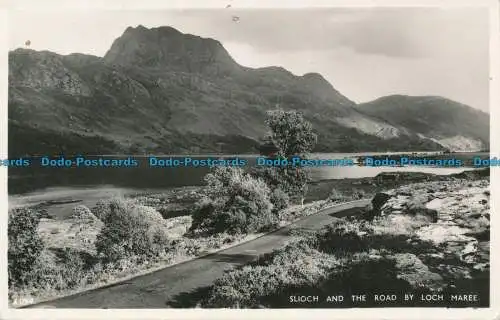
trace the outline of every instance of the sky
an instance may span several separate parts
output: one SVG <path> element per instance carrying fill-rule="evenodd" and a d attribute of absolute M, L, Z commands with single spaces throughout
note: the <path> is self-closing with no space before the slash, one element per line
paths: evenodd
<path fill-rule="evenodd" d="M 171 26 L 182 32 L 218 39 L 238 63 L 250 67 L 281 66 L 297 75 L 313 72 L 319 72 L 339 91 L 353 101 L 360 103 L 393 94 L 443 96 L 481 110 L 488 113 L 489 61 L 489 36 L 488 11 L 484 8 L 430 8 L 387 8 L 257 9 L 242 9 L 232 8 L 149 11 L 62 11 L 58 12 L 12 11 L 9 17 L 10 34 L 9 45 L 11 50 L 24 46 L 25 40 L 31 40 L 31 49 L 52 51 L 62 54 L 77 52 L 103 56 L 116 38 L 120 36 L 128 26 L 135 27 L 140 24 L 146 27 Z M 233 22 L 232 16 L 239 16 L 239 22 Z"/>

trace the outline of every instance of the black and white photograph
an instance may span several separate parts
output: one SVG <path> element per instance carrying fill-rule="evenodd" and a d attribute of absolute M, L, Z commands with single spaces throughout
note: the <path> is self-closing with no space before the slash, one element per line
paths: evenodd
<path fill-rule="evenodd" d="M 500 165 L 500 156 L 490 149 L 492 98 L 492 36 L 494 2 L 470 1 L 470 6 L 397 6 L 257 7 L 241 6 L 237 0 L 228 0 L 209 8 L 29 10 L 25 9 L 8 11 L 8 151 L 0 160 L 8 176 L 7 259 L 9 309 L 299 309 L 492 308 L 490 269 L 490 218 L 493 200 L 489 169 Z"/>

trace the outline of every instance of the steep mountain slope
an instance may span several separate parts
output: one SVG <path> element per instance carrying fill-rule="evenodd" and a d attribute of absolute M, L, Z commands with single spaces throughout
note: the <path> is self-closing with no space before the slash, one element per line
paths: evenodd
<path fill-rule="evenodd" d="M 421 137 L 431 139 L 451 150 L 466 150 L 473 151 L 489 149 L 490 122 L 489 114 L 445 98 L 430 96 L 423 97 L 413 96 L 394 95 L 380 98 L 374 101 L 358 105 L 356 109 L 361 112 L 377 118 L 404 130 L 415 132 Z"/>
<path fill-rule="evenodd" d="M 218 152 L 240 153 L 255 152 L 259 141 L 266 133 L 265 112 L 278 104 L 285 109 L 298 109 L 311 121 L 319 135 L 318 151 L 352 152 L 357 151 L 416 150 L 442 150 L 442 145 L 426 137 L 420 137 L 410 129 L 397 123 L 381 120 L 355 108 L 356 104 L 341 94 L 319 74 L 313 73 L 297 76 L 280 67 L 252 69 L 244 67 L 235 62 L 218 41 L 181 33 L 172 27 L 149 28 L 139 27 L 126 29 L 123 35 L 114 41 L 104 58 L 80 54 L 60 55 L 50 52 L 18 49 L 9 53 L 9 153 L 13 155 L 59 153 L 82 153 L 101 154 L 124 153 L 195 153 Z"/>

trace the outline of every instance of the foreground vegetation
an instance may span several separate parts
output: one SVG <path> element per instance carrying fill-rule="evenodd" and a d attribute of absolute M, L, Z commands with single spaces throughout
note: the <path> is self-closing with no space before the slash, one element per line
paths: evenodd
<path fill-rule="evenodd" d="M 102 201 L 95 207 L 90 209 L 84 206 L 76 206 L 70 219 L 58 220 L 41 217 L 42 213 L 26 208 L 11 210 L 9 218 L 9 299 L 14 306 L 36 301 L 40 301 L 96 287 L 190 259 L 243 241 L 250 240 L 260 235 L 262 231 L 281 226 L 307 215 L 312 214 L 331 203 L 327 201 L 319 201 L 303 206 L 293 205 L 273 214 L 272 226 L 258 223 L 269 221 L 256 219 L 250 224 L 242 224 L 238 230 L 231 228 L 216 233 L 199 227 L 197 215 L 163 218 L 157 209 L 161 207 L 162 200 L 160 194 L 153 197 L 119 198 Z M 206 209 L 206 197 L 195 205 Z M 266 202 L 266 211 L 273 207 Z"/>
<path fill-rule="evenodd" d="M 246 172 L 239 168 L 217 168 L 205 178 L 207 186 L 200 195 L 189 217 L 166 218 L 157 206 L 161 200 L 141 197 L 134 199 L 113 199 L 101 202 L 91 209 L 84 206 L 76 206 L 70 219 L 63 222 L 50 220 L 48 213 L 34 208 L 18 208 L 9 212 L 9 294 L 11 303 L 18 304 L 68 293 L 75 289 L 81 290 L 148 269 L 155 265 L 163 266 L 185 260 L 275 228 L 304 214 L 311 214 L 314 210 L 302 210 L 298 216 L 295 211 L 286 211 L 291 199 L 303 197 L 308 180 L 305 170 L 294 170 L 292 174 L 286 170 L 273 170 Z M 303 155 L 313 148 L 316 138 L 309 123 L 298 112 L 277 110 L 269 113 L 267 123 L 280 149 L 280 156 Z"/>
<path fill-rule="evenodd" d="M 312 235 L 298 233 L 293 241 L 283 248 L 261 257 L 258 261 L 229 272 L 215 282 L 206 299 L 200 302 L 205 307 L 256 308 L 301 307 L 290 303 L 289 297 L 295 295 L 317 295 L 325 297 L 331 295 L 346 295 L 365 293 L 396 294 L 400 295 L 404 292 L 423 294 L 437 292 L 479 294 L 480 300 L 475 306 L 488 306 L 489 299 L 489 181 L 485 179 L 472 182 L 467 179 L 434 183 L 430 182 L 411 185 L 378 195 L 373 200 L 374 205 L 367 208 L 362 216 L 338 219 L 322 231 Z M 303 307 L 331 307 L 332 303 L 321 298 L 317 304 L 303 304 Z M 438 306 L 450 305 L 448 301 L 427 303 L 415 300 L 415 305 Z M 378 304 L 372 300 L 357 306 L 374 307 Z M 342 307 L 354 306 L 352 301 L 346 301 Z M 462 306 L 470 306 L 470 302 L 463 302 Z M 434 218 L 437 211 L 438 221 Z"/>

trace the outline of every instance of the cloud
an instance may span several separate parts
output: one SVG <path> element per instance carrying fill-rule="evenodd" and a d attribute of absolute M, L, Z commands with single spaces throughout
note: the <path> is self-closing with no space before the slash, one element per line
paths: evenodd
<path fill-rule="evenodd" d="M 329 50 L 347 47 L 361 53 L 395 57 L 424 58 L 435 54 L 434 46 L 443 49 L 443 40 L 451 50 L 461 50 L 463 45 L 459 34 L 466 35 L 470 39 L 477 39 L 475 45 L 487 45 L 488 37 L 487 10 L 479 8 L 454 8 L 444 9 L 438 8 L 334 8 L 330 9 L 244 10 L 236 9 L 231 11 L 217 10 L 195 10 L 183 12 L 182 19 L 188 30 L 193 24 L 204 25 L 206 28 L 196 28 L 208 36 L 212 35 L 218 39 L 229 42 L 241 42 L 255 47 L 264 52 L 322 50 Z M 240 17 L 240 23 L 233 23 L 229 17 L 234 14 Z M 172 14 L 170 21 L 177 20 L 176 16 Z"/>

